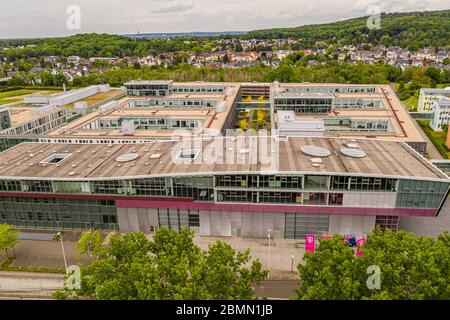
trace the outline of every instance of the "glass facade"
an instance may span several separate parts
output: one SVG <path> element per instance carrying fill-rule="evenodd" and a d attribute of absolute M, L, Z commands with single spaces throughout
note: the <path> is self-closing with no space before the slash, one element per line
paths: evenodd
<path fill-rule="evenodd" d="M 399 217 L 397 216 L 376 216 L 376 220 L 375 225 L 380 226 L 382 230 L 384 230 L 389 229 L 393 231 L 397 231 L 398 229 L 399 221 Z"/>
<path fill-rule="evenodd" d="M 398 189 L 397 202 L 395 206 L 405 208 L 438 208 L 445 196 L 449 191 L 449 187 L 448 183 L 416 180 L 400 180 Z"/>
<path fill-rule="evenodd" d="M 359 177 L 337 176 L 333 176 L 331 179 L 331 190 L 347 190 L 370 191 L 396 191 L 397 179 L 386 178 L 366 177 Z"/>
<path fill-rule="evenodd" d="M 161 209 L 158 209 L 158 221 L 160 227 L 164 227 L 178 231 L 183 227 L 191 229 L 196 229 L 200 226 L 199 215 L 198 210 Z"/>
<path fill-rule="evenodd" d="M 156 196 L 192 199 L 194 201 L 216 202 L 265 203 L 303 205 L 342 206 L 346 192 L 398 192 L 397 207 L 416 208 L 438 208 L 440 203 L 445 197 L 449 184 L 445 182 L 437 182 L 356 176 L 300 175 L 269 175 L 247 174 L 233 175 L 202 176 L 180 176 L 117 180 L 71 181 L 29 180 L 0 180 L 0 192 L 9 192 L 56 194 L 100 195 L 119 196 Z"/>
<path fill-rule="evenodd" d="M 306 234 L 312 234 L 327 233 L 329 229 L 329 216 L 326 215 L 310 214 L 286 213 L 285 218 L 285 239 L 304 239 Z"/>
<path fill-rule="evenodd" d="M 332 106 L 332 98 L 274 98 L 274 105 L 276 110 L 291 110 L 297 113 L 330 113 Z"/>
<path fill-rule="evenodd" d="M 327 94 L 336 93 L 376 93 L 376 87 L 372 86 L 333 86 L 329 85 L 325 86 L 304 86 L 300 87 L 296 86 L 283 85 L 283 89 L 287 92 L 304 93 L 320 93 L 324 94 L 329 93 Z"/>
<path fill-rule="evenodd" d="M 111 200 L 61 199 L 63 198 L 35 198 L 13 197 L 0 197 L 0 223 L 6 223 L 22 227 L 60 229 L 94 229 L 117 230 L 118 226 L 117 214 L 115 201 Z"/>
<path fill-rule="evenodd" d="M 169 85 L 167 84 L 129 84 L 131 85 L 125 84 L 127 91 L 128 96 L 164 96 L 169 95 Z"/>
<path fill-rule="evenodd" d="M 334 107 L 343 109 L 350 108 L 380 108 L 381 106 L 381 100 L 366 99 L 350 98 L 335 98 L 334 101 Z"/>

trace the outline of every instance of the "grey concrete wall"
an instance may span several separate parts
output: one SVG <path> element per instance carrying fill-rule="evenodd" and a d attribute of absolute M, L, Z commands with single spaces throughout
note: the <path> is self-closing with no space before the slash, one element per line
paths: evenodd
<path fill-rule="evenodd" d="M 407 231 L 415 233 L 419 235 L 428 236 L 432 237 L 437 238 L 437 236 L 445 231 L 450 231 L 450 195 L 446 200 L 442 209 L 438 217 L 400 217 L 399 228 Z"/>
<path fill-rule="evenodd" d="M 350 207 L 366 207 L 389 208 L 394 208 L 396 204 L 396 200 L 397 196 L 395 192 L 353 192 L 349 193 L 344 193 L 343 200 L 343 206 Z"/>
<path fill-rule="evenodd" d="M 151 233 L 150 226 L 155 226 L 155 231 L 159 224 L 158 213 L 158 209 L 134 208 L 117 208 L 118 219 L 119 223 L 119 228 L 121 232 L 126 232 L 141 231 L 145 233 Z"/>
<path fill-rule="evenodd" d="M 361 235 L 369 233 L 373 230 L 375 226 L 376 216 L 366 216 L 344 215 L 331 215 L 329 222 L 330 233 L 348 234 Z"/>
<path fill-rule="evenodd" d="M 284 223 L 285 215 L 282 213 L 268 213 L 246 212 L 201 211 L 199 212 L 200 222 L 200 227 L 199 234 L 203 236 L 236 236 L 256 238 L 263 238 L 267 237 L 268 229 L 271 229 L 271 234 L 275 237 L 282 238 L 284 235 Z"/>

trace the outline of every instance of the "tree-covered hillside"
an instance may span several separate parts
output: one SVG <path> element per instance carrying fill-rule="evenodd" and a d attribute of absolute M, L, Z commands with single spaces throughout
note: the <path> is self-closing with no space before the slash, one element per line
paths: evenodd
<path fill-rule="evenodd" d="M 273 29 L 252 31 L 245 35 L 246 38 L 260 38 L 264 39 L 283 38 L 298 38 L 303 39 L 304 47 L 311 47 L 318 41 L 327 43 L 352 44 L 370 43 L 371 44 L 383 44 L 388 46 L 397 45 L 406 48 L 414 49 L 429 46 L 450 46 L 450 10 L 421 12 L 381 14 L 381 29 L 369 30 L 367 26 L 368 17 L 363 17 L 325 24 L 309 25 L 293 28 L 277 28 Z"/>
<path fill-rule="evenodd" d="M 368 30 L 367 25 L 367 17 L 358 18 L 326 24 L 302 26 L 303 27 L 253 31 L 243 35 L 232 35 L 217 37 L 192 37 L 168 39 L 136 39 L 123 36 L 103 34 L 81 34 L 73 36 L 56 38 L 6 40 L 0 40 L 0 47 L 11 48 L 0 53 L 0 58 L 5 57 L 9 62 L 19 59 L 40 58 L 46 56 L 64 56 L 77 55 L 85 58 L 99 56 L 106 57 L 141 56 L 171 52 L 188 51 L 199 52 L 210 52 L 213 45 L 218 45 L 218 40 L 226 38 L 239 38 L 243 39 L 256 38 L 262 39 L 293 38 L 301 40 L 292 48 L 296 50 L 300 49 L 311 48 L 319 42 L 343 45 L 365 43 L 375 45 L 380 43 L 388 46 L 397 45 L 414 50 L 428 46 L 437 47 L 441 46 L 450 48 L 450 10 L 442 11 L 384 14 L 381 15 L 381 30 Z"/>

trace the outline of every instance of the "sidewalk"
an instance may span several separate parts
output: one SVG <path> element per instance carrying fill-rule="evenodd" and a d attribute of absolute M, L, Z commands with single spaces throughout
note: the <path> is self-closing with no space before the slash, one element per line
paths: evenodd
<path fill-rule="evenodd" d="M 60 241 L 50 240 L 19 240 L 19 241 L 15 248 L 16 257 L 11 264 L 11 266 L 42 268 L 56 268 L 64 270 L 65 268 L 61 245 Z M 81 263 L 85 264 L 89 261 L 87 257 L 78 257 L 76 253 L 76 242 L 68 242 L 64 241 L 64 247 L 67 259 L 68 266 Z M 5 252 L 0 252 L 0 263 L 4 261 L 6 257 Z"/>
<path fill-rule="evenodd" d="M 218 240 L 229 243 L 235 250 L 242 251 L 249 248 L 252 260 L 259 259 L 262 264 L 263 268 L 267 269 L 270 264 L 270 280 L 281 280 L 298 279 L 297 272 L 297 265 L 302 259 L 305 249 L 301 246 L 296 247 L 297 241 L 280 239 L 271 239 L 270 254 L 270 263 L 269 261 L 269 252 L 268 239 L 237 238 L 233 237 L 202 237 L 196 236 L 193 241 L 203 249 L 207 249 L 208 246 Z M 14 266 L 44 268 L 54 268 L 65 269 L 64 262 L 60 241 L 52 240 L 20 240 L 15 248 L 16 258 L 11 265 Z M 79 236 L 80 232 L 66 232 L 64 236 L 64 247 L 68 265 L 80 264 L 86 264 L 90 261 L 87 256 L 78 257 L 76 251 L 76 241 Z M 0 264 L 6 257 L 5 252 L 0 252 Z"/>
<path fill-rule="evenodd" d="M 275 239 L 271 239 L 270 254 L 270 262 L 269 261 L 269 254 L 268 239 L 241 238 L 233 237 L 203 237 L 195 236 L 194 241 L 203 249 L 207 249 L 208 245 L 212 244 L 218 240 L 226 242 L 237 251 L 241 251 L 249 249 L 252 260 L 259 259 L 264 269 L 268 269 L 268 263 L 270 263 L 270 278 L 272 280 L 277 280 L 298 279 L 297 266 L 302 260 L 304 253 L 304 247 L 295 245 L 299 242 L 295 240 Z"/>

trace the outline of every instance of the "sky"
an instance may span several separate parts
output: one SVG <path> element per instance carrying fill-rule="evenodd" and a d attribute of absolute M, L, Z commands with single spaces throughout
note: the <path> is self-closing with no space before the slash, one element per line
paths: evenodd
<path fill-rule="evenodd" d="M 80 33 L 108 33 L 113 34 L 204 31 L 244 31 L 280 27 L 292 27 L 304 25 L 331 22 L 356 17 L 365 16 L 372 6 L 377 6 L 381 12 L 401 12 L 450 9 L 449 0 L 315 0 L 148 0 L 0 0 L 0 38 L 19 38 L 64 36 Z"/>

